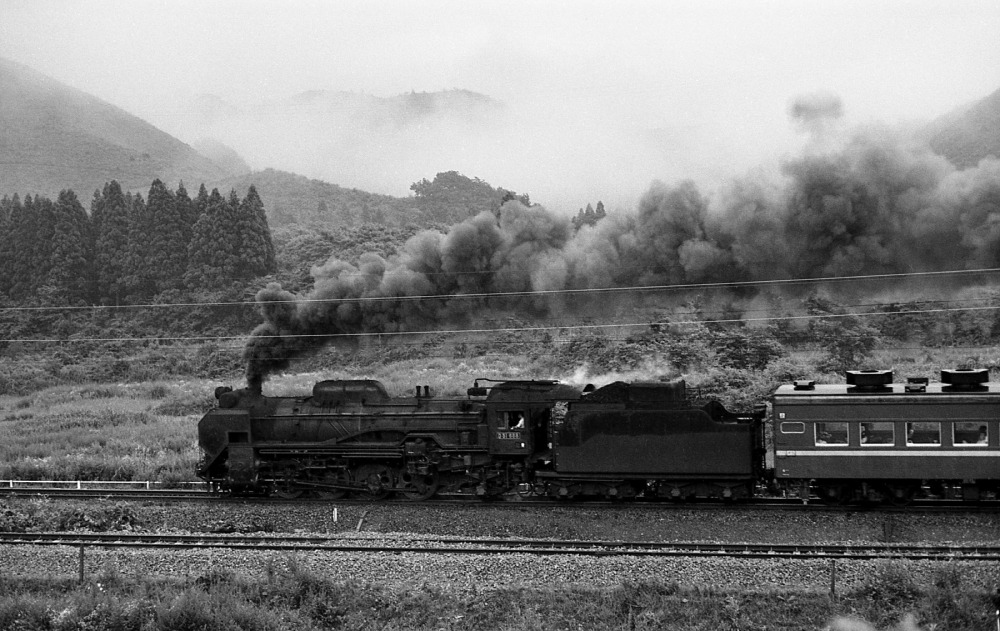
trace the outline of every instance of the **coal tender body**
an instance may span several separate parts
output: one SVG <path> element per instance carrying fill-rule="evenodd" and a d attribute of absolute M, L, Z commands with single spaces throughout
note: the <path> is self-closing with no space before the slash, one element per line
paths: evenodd
<path fill-rule="evenodd" d="M 615 498 L 635 497 L 683 499 L 698 497 L 741 499 L 753 496 L 756 482 L 764 478 L 765 454 L 762 423 L 767 409 L 762 405 L 747 415 L 732 414 L 715 400 L 697 408 L 689 402 L 683 380 L 670 383 L 614 383 L 589 393 L 569 404 L 566 416 L 553 433 L 551 470 L 537 471 L 535 480 L 547 495 L 559 497 L 600 496 Z"/>

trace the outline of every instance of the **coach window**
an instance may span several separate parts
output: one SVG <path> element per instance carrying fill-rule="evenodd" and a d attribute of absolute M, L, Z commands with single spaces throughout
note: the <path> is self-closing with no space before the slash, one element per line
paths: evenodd
<path fill-rule="evenodd" d="M 805 433 L 805 424 L 802 422 L 781 422 L 780 425 L 781 432 L 784 434 L 801 434 Z"/>
<path fill-rule="evenodd" d="M 848 422 L 825 422 L 825 423 L 815 423 L 815 445 L 848 445 Z"/>
<path fill-rule="evenodd" d="M 907 434 L 907 445 L 939 445 L 941 441 L 940 423 L 936 422 L 911 422 L 906 424 Z"/>
<path fill-rule="evenodd" d="M 957 446 L 984 446 L 988 445 L 988 425 L 980 421 L 967 421 L 965 422 L 956 422 L 953 426 L 953 444 Z"/>
<path fill-rule="evenodd" d="M 860 423 L 859 435 L 862 446 L 894 444 L 894 423 L 890 422 L 867 422 L 865 423 Z"/>

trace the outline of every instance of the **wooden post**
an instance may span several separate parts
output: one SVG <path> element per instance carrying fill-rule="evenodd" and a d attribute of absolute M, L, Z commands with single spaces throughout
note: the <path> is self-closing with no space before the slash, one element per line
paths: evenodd
<path fill-rule="evenodd" d="M 85 557 L 85 553 L 84 552 L 85 546 L 81 543 L 79 547 L 79 570 L 78 579 L 81 584 L 84 580 L 85 576 L 85 565 L 84 561 Z"/>
<path fill-rule="evenodd" d="M 835 601 L 836 599 L 836 578 L 837 574 L 836 561 L 832 559 L 831 562 L 831 572 L 830 593 L 831 599 Z"/>

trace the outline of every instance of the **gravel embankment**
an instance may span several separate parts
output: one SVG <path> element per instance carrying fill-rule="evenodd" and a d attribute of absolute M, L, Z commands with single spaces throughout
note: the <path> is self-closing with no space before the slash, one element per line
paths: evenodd
<path fill-rule="evenodd" d="M 868 542 L 929 543 L 1000 543 L 1000 515 L 903 515 L 898 513 L 810 511 L 773 512 L 738 507 L 731 510 L 684 508 L 617 508 L 612 510 L 571 508 L 532 508 L 516 506 L 337 505 L 337 521 L 333 520 L 333 506 L 222 502 L 211 504 L 134 505 L 145 530 L 170 532 L 253 531 L 316 533 L 402 538 L 416 534 L 453 536 L 658 541 L 710 541 L 767 543 Z M 438 556 L 411 552 L 371 553 L 192 550 L 133 550 L 86 548 L 86 573 L 93 576 L 111 568 L 124 575 L 164 575 L 197 577 L 215 569 L 260 578 L 291 563 L 332 580 L 353 580 L 400 588 L 427 583 L 455 589 L 490 589 L 499 586 L 541 587 L 555 584 L 616 585 L 626 581 L 674 581 L 681 585 L 744 589 L 784 588 L 829 590 L 833 564 L 829 561 L 786 559 L 759 559 L 553 556 L 541 557 L 522 554 Z M 9 575 L 77 574 L 79 550 L 69 547 L 0 546 L 0 565 Z M 997 563 L 955 561 L 962 571 L 964 585 L 992 590 L 1000 577 Z M 872 570 L 873 562 L 836 560 L 838 590 L 856 587 Z M 904 562 L 914 578 L 927 585 L 945 562 Z"/>

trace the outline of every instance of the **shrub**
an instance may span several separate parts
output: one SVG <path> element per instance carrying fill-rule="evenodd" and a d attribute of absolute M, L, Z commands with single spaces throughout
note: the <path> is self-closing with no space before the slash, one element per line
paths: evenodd
<path fill-rule="evenodd" d="M 715 335 L 715 348 L 719 362 L 722 366 L 732 368 L 762 370 L 774 361 L 786 355 L 786 351 L 776 336 L 773 329 L 749 329 L 745 327 L 731 329 Z"/>

